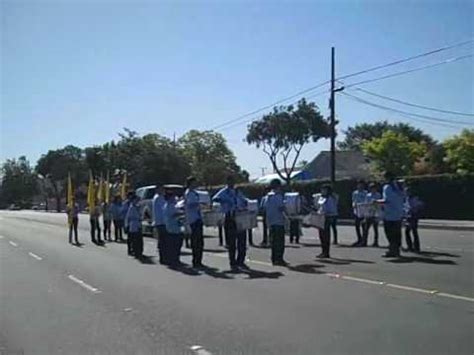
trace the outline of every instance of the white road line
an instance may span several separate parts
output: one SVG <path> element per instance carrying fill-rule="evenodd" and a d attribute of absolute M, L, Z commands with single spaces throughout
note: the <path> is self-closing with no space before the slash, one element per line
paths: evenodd
<path fill-rule="evenodd" d="M 18 244 L 12 241 L 9 241 L 9 245 L 10 244 L 15 247 L 18 247 Z"/>
<path fill-rule="evenodd" d="M 43 259 L 39 256 L 31 252 L 27 253 L 32 257 L 39 261 Z"/>
<path fill-rule="evenodd" d="M 409 291 L 417 292 L 427 294 L 435 294 L 439 291 L 435 290 L 432 290 L 424 289 L 413 287 L 395 284 L 393 284 L 387 283 L 385 286 L 398 289 Z"/>
<path fill-rule="evenodd" d="M 69 279 L 78 284 L 82 287 L 94 293 L 100 293 L 101 291 L 94 287 L 88 284 L 74 276 L 74 275 L 71 274 L 67 276 Z"/>
<path fill-rule="evenodd" d="M 385 283 L 381 281 L 366 279 L 355 277 L 350 276 L 346 276 L 342 275 L 341 278 L 345 280 L 347 280 L 359 282 L 376 285 L 384 285 Z"/>
<path fill-rule="evenodd" d="M 441 293 L 437 293 L 437 296 L 449 298 L 466 301 L 470 302 L 474 302 L 474 298 L 463 296 L 453 294 L 445 293 L 439 292 Z"/>
<path fill-rule="evenodd" d="M 212 355 L 212 353 L 206 350 L 206 349 L 199 345 L 192 345 L 194 346 L 190 346 L 190 348 L 195 354 L 200 355 Z"/>

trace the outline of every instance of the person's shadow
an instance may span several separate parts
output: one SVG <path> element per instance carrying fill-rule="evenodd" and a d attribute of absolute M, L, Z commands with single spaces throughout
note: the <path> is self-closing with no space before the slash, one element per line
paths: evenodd
<path fill-rule="evenodd" d="M 302 273 L 311 274 L 324 274 L 325 272 L 318 270 L 323 267 L 324 269 L 325 265 L 315 264 L 299 264 L 297 265 L 287 265 L 287 269 L 291 271 Z"/>
<path fill-rule="evenodd" d="M 457 265 L 457 263 L 451 260 L 442 259 L 442 260 L 427 257 L 407 256 L 400 256 L 399 258 L 387 260 L 387 262 L 394 263 L 394 264 L 415 263 L 421 263 L 439 265 Z"/>
<path fill-rule="evenodd" d="M 240 273 L 246 274 L 249 277 L 246 279 L 277 279 L 284 275 L 280 272 L 269 272 L 258 270 L 253 269 L 249 268 L 244 268 L 240 270 Z"/>

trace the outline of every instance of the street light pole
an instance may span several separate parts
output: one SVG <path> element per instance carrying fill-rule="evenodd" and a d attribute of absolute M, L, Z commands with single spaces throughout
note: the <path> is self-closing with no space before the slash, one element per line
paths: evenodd
<path fill-rule="evenodd" d="M 330 108 L 330 142 L 330 177 L 331 185 L 334 186 L 336 178 L 335 165 L 335 104 L 335 49 L 333 46 L 331 49 L 331 85 Z"/>

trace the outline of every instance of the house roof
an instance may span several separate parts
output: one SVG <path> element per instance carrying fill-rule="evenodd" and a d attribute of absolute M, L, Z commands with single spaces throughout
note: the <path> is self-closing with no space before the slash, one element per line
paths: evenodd
<path fill-rule="evenodd" d="M 369 163 L 365 156 L 360 151 L 336 151 L 336 175 L 337 179 L 346 178 L 368 178 L 370 175 L 370 168 Z M 313 160 L 304 167 L 304 170 L 309 173 L 310 177 L 314 179 L 326 179 L 330 178 L 330 151 L 321 151 Z"/>
<path fill-rule="evenodd" d="M 285 183 L 285 181 L 276 173 L 272 174 L 270 174 L 260 177 L 255 180 L 255 183 L 260 184 L 268 184 L 274 179 L 278 179 L 283 183 Z M 296 178 L 304 172 L 300 170 L 298 171 L 293 171 L 290 176 L 292 180 L 293 179 Z"/>

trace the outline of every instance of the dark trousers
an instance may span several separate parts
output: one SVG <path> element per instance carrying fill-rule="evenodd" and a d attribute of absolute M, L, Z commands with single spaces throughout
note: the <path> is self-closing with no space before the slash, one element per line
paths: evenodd
<path fill-rule="evenodd" d="M 190 225 L 191 231 L 191 240 L 192 256 L 192 260 L 193 266 L 198 266 L 202 264 L 203 253 L 204 247 L 203 228 L 203 224 L 202 220 L 198 220 Z"/>
<path fill-rule="evenodd" d="M 114 231 L 115 241 L 123 240 L 123 220 L 119 219 L 114 219 L 113 221 L 114 227 Z"/>
<path fill-rule="evenodd" d="M 127 249 L 128 255 L 132 255 L 134 254 L 134 250 L 133 249 L 134 245 L 133 240 L 134 234 L 129 232 L 127 228 L 126 227 L 125 231 L 127 235 Z"/>
<path fill-rule="evenodd" d="M 363 234 L 363 218 L 357 217 L 356 215 L 355 220 L 355 226 L 357 238 L 357 242 L 362 242 Z"/>
<path fill-rule="evenodd" d="M 166 252 L 168 264 L 172 266 L 177 266 L 180 262 L 180 254 L 183 242 L 183 235 L 181 234 L 175 234 L 167 233 L 166 242 L 167 249 Z"/>
<path fill-rule="evenodd" d="M 368 235 L 371 227 L 373 228 L 374 234 L 374 245 L 378 245 L 378 222 L 377 218 L 373 217 L 366 219 L 364 227 L 364 235 L 363 244 L 367 246 L 368 239 Z"/>
<path fill-rule="evenodd" d="M 420 244 L 418 232 L 418 218 L 414 217 L 409 217 L 406 222 L 405 231 L 405 237 L 408 249 L 411 250 L 418 252 L 420 251 Z M 411 234 L 413 234 L 413 240 L 412 242 Z"/>
<path fill-rule="evenodd" d="M 270 237 L 272 242 L 271 245 L 272 248 L 271 259 L 273 263 L 278 262 L 284 262 L 285 238 L 285 227 L 280 225 L 274 225 L 270 227 Z"/>
<path fill-rule="evenodd" d="M 299 219 L 290 219 L 290 242 L 296 241 L 296 243 L 299 243 L 300 234 L 300 230 Z"/>
<path fill-rule="evenodd" d="M 322 250 L 322 254 L 328 257 L 329 257 L 330 253 L 330 231 L 331 225 L 333 222 L 333 217 L 326 217 L 325 220 L 324 228 L 323 229 L 319 229 L 319 236 Z"/>
<path fill-rule="evenodd" d="M 268 226 L 266 220 L 266 215 L 264 214 L 262 219 L 263 225 L 263 236 L 262 245 L 267 245 L 268 243 Z"/>
<path fill-rule="evenodd" d="M 104 234 L 104 239 L 107 240 L 111 240 L 111 220 L 107 220 L 105 219 L 103 220 Z"/>
<path fill-rule="evenodd" d="M 218 227 L 218 231 L 219 245 L 222 246 L 224 244 L 223 229 L 222 225 L 219 225 Z"/>
<path fill-rule="evenodd" d="M 334 244 L 338 244 L 338 239 L 337 222 L 337 218 L 335 215 L 334 217 L 330 217 L 330 230 L 332 230 L 333 238 L 333 242 Z M 329 235 L 329 239 L 330 241 L 330 237 Z"/>
<path fill-rule="evenodd" d="M 401 230 L 402 228 L 402 221 L 384 221 L 384 229 L 387 239 L 389 243 L 389 251 L 388 253 L 392 256 L 400 256 L 401 238 L 402 234 Z"/>
<path fill-rule="evenodd" d="M 95 243 L 101 242 L 101 231 L 100 224 L 98 218 L 90 218 L 90 227 L 91 241 Z"/>
<path fill-rule="evenodd" d="M 162 264 L 166 264 L 168 263 L 167 256 L 167 233 L 165 225 L 158 225 L 154 227 L 155 238 L 157 239 L 157 247 L 159 255 L 159 262 Z"/>
<path fill-rule="evenodd" d="M 132 253 L 135 257 L 140 258 L 143 254 L 143 236 L 140 230 L 139 232 L 129 232 L 128 237 L 131 241 L 132 247 Z"/>
<path fill-rule="evenodd" d="M 232 217 L 226 216 L 224 224 L 225 235 L 226 239 L 226 243 L 228 248 L 229 260 L 231 268 L 232 267 L 245 264 L 246 248 L 246 231 L 237 231 L 235 221 Z"/>
<path fill-rule="evenodd" d="M 72 237 L 74 231 L 75 240 L 75 243 L 78 244 L 78 217 L 73 217 L 70 222 L 69 227 L 69 243 L 72 243 Z"/>
<path fill-rule="evenodd" d="M 247 232 L 249 245 L 253 246 L 254 245 L 253 240 L 253 230 L 251 229 L 250 228 Z"/>

